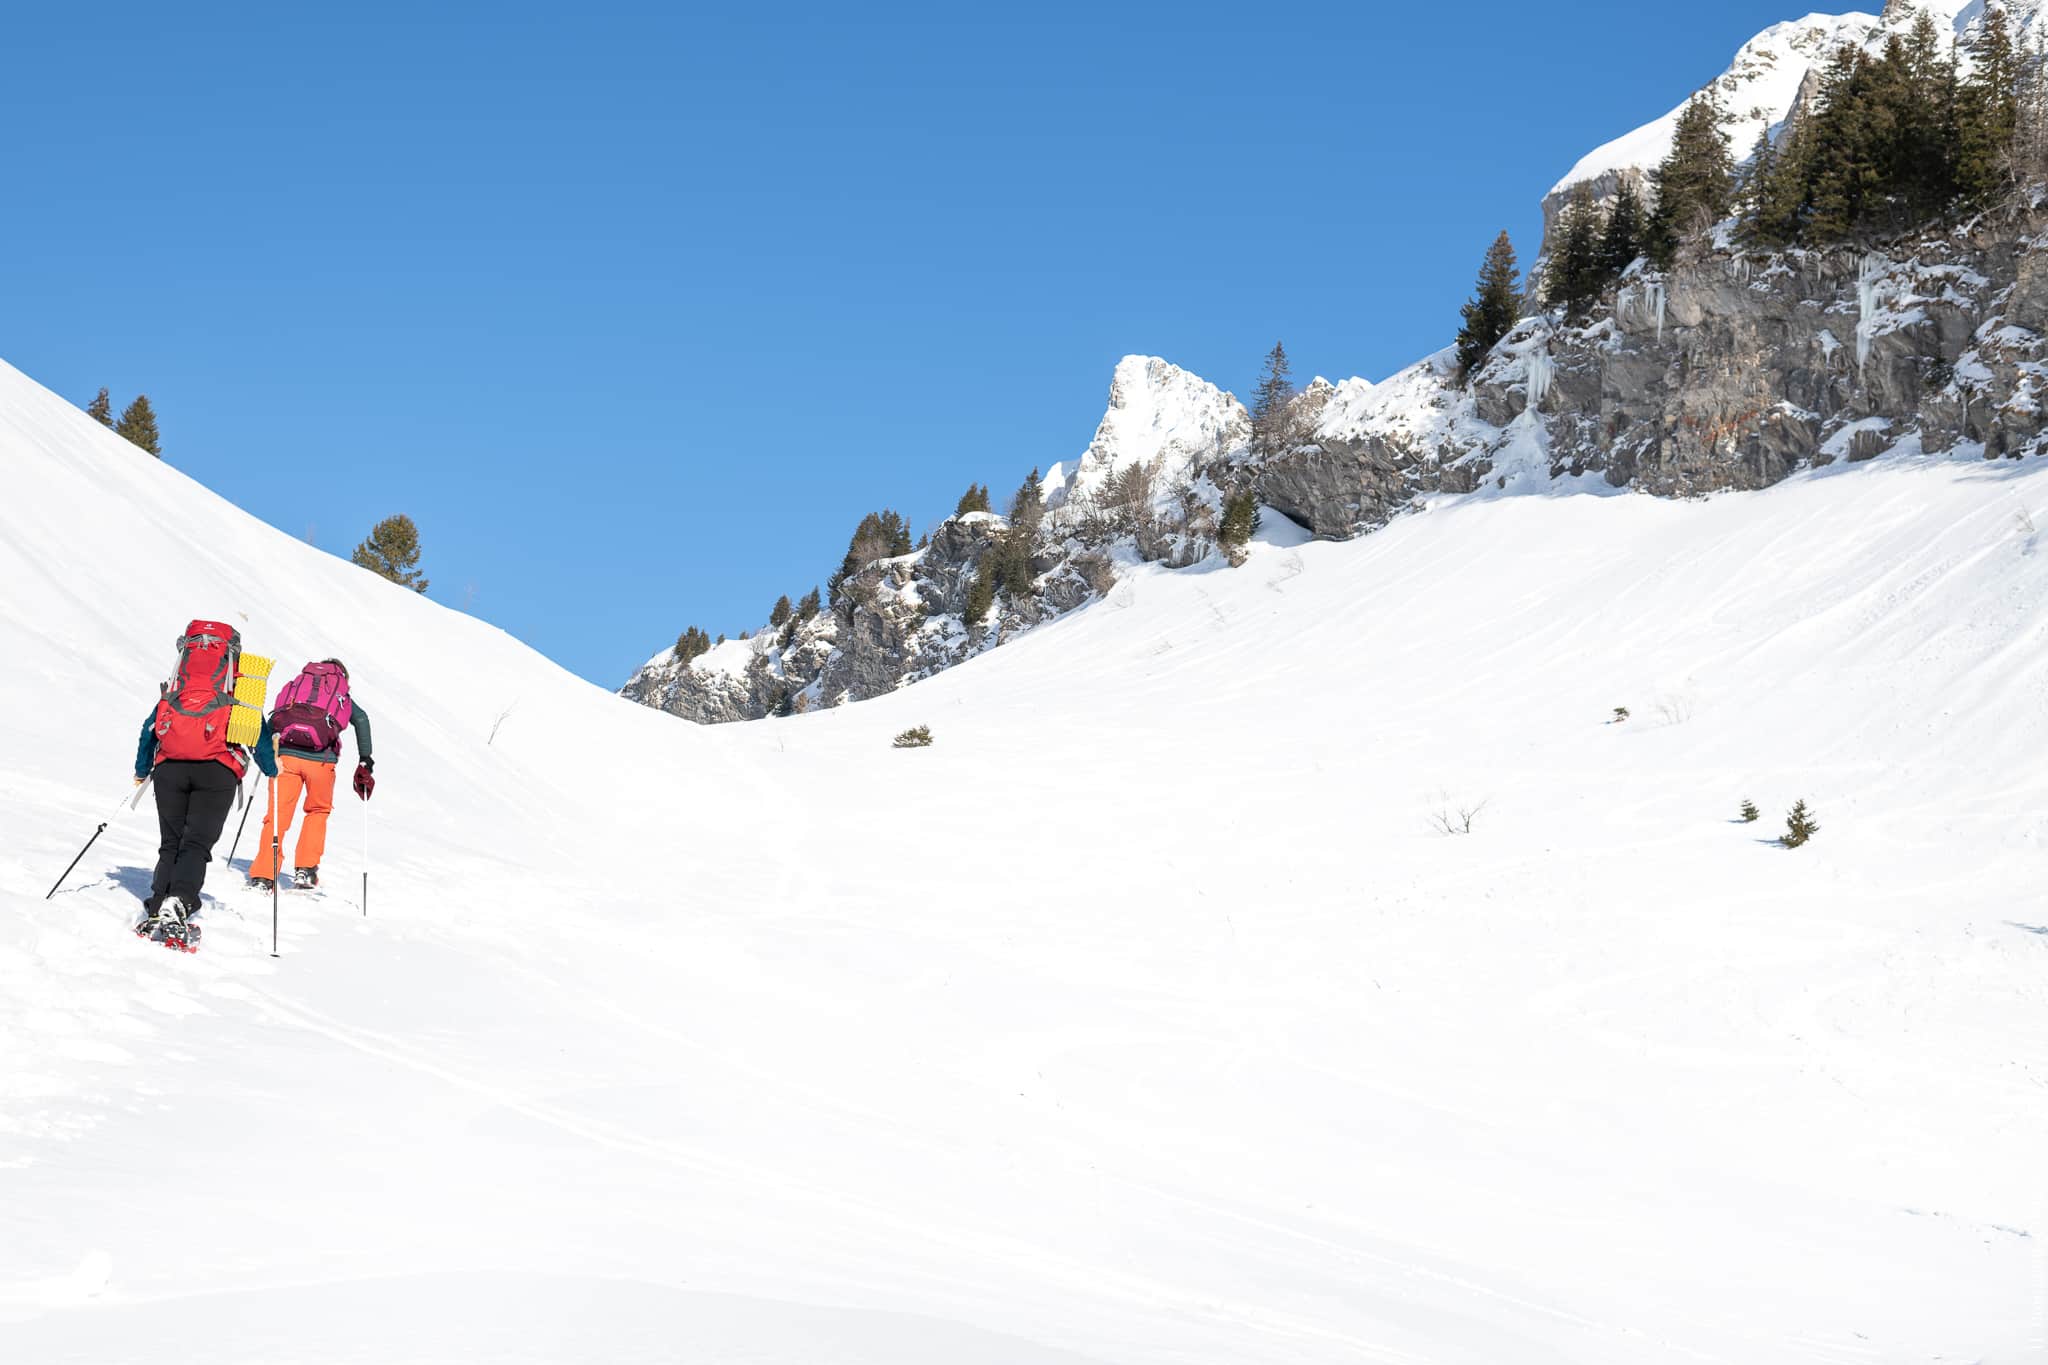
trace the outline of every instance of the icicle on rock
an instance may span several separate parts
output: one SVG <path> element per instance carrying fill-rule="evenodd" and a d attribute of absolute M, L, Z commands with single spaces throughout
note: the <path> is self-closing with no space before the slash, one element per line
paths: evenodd
<path fill-rule="evenodd" d="M 1554 363 L 1546 344 L 1529 352 L 1526 357 L 1527 375 L 1526 379 L 1527 413 L 1534 414 L 1549 391 L 1554 377 Z"/>
<path fill-rule="evenodd" d="M 1876 325 L 1881 281 L 1887 262 L 1880 256 L 1873 253 L 1864 255 L 1859 267 L 1857 290 L 1859 317 L 1855 335 L 1857 365 L 1860 372 L 1866 365 Z"/>

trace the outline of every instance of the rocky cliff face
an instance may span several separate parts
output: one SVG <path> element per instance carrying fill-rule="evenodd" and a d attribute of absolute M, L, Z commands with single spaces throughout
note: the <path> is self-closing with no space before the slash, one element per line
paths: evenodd
<path fill-rule="evenodd" d="M 1145 560 L 1183 567 L 1211 557 L 1224 497 L 1251 488 L 1268 508 L 1329 539 L 1365 534 L 1442 496 L 1541 491 L 1575 478 L 1666 497 L 1765 487 L 1799 469 L 1897 452 L 2016 458 L 2048 448 L 2048 206 L 2041 198 L 1877 251 L 1739 252 L 1722 237 L 1664 273 L 1639 262 L 1581 326 L 1549 314 L 1526 318 L 1464 383 L 1444 351 L 1382 382 L 1316 380 L 1297 399 L 1287 448 L 1254 454 L 1247 412 L 1232 395 L 1156 357 L 1129 356 L 1116 367 L 1104 416 L 1078 461 L 1053 466 L 1022 527 L 985 512 L 947 519 L 915 553 L 861 566 L 826 612 L 719 646 L 689 663 L 658 655 L 621 689 L 625 696 L 703 723 L 745 719 L 871 698 L 952 666 L 1112 590 L 1119 569 Z M 1894 0 L 1881 15 L 1813 16 L 1765 30 L 1714 85 L 1740 152 L 1812 96 L 1813 72 L 1840 43 L 1876 44 L 1912 23 L 1916 7 Z M 1576 182 L 1606 193 L 1643 176 L 1666 153 L 1677 111 L 1586 156 L 1545 200 L 1547 217 Z M 1977 0 L 1927 0 L 1934 17 L 1964 37 L 1983 12 Z M 1006 585 L 984 614 L 969 607 L 978 578 L 985 593 L 996 563 Z M 2048 0 L 2016 0 L 2010 9 L 2023 31 L 2038 28 Z"/>
<path fill-rule="evenodd" d="M 1890 448 L 2014 457 L 2044 449 L 2043 389 L 2048 386 L 2047 210 L 2038 202 L 1877 252 L 1703 253 L 1663 275 L 1637 268 L 1585 325 L 1567 328 L 1553 315 L 1525 319 L 1462 389 L 1442 356 L 1386 384 L 1340 391 L 1314 441 L 1255 470 L 1263 500 L 1326 537 L 1357 535 L 1435 493 L 1539 486 L 1559 478 L 1590 477 L 1663 497 L 1765 487 L 1799 468 L 1871 457 Z"/>
<path fill-rule="evenodd" d="M 1445 352 L 1381 383 L 1316 381 L 1296 404 L 1301 441 L 1278 455 L 1253 455 L 1244 410 L 1231 396 L 1156 358 L 1132 357 L 1119 366 L 1104 422 L 1071 473 L 1055 467 L 1029 548 L 1030 592 L 1000 594 L 987 618 L 968 624 L 968 598 L 978 569 L 1013 530 L 1003 517 L 978 512 L 945 520 L 918 552 L 868 565 L 846 582 L 839 603 L 811 619 L 728 643 L 685 665 L 662 655 L 633 677 L 623 695 L 703 723 L 753 718 L 874 697 L 953 665 L 1111 590 L 1119 564 L 1200 562 L 1214 550 L 1215 513 L 1229 487 L 1254 487 L 1264 505 L 1328 539 L 1367 533 L 1443 494 L 1536 491 L 1574 477 L 1666 497 L 1765 487 L 1800 469 L 1899 451 L 2016 458 L 2048 447 L 2048 202 L 2037 201 L 1877 252 L 1700 253 L 1665 274 L 1638 265 L 1583 325 L 1567 327 L 1554 315 L 1526 318 L 1463 385 Z"/>

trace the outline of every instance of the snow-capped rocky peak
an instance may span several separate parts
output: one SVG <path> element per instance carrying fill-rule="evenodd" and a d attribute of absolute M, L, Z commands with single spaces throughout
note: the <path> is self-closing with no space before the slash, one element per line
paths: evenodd
<path fill-rule="evenodd" d="M 1812 14 L 1770 26 L 1742 46 L 1725 72 L 1702 89 L 1713 92 L 1724 112 L 1730 148 L 1737 160 L 1748 158 L 1762 132 L 1769 129 L 1775 138 L 1807 86 L 1808 78 L 1846 44 L 1877 52 L 1891 36 L 1906 34 L 1922 11 L 1962 46 L 1962 69 L 1969 69 L 1970 40 L 1983 21 L 1986 0 L 1888 0 L 1881 15 L 1857 12 L 1834 15 Z M 1625 181 L 1639 181 L 1669 153 L 1684 101 L 1667 114 L 1591 151 L 1567 172 L 1545 196 L 1543 203 L 1546 236 L 1572 187 L 1589 184 L 1598 200 L 1613 195 Z M 2017 40 L 2030 41 L 2042 24 L 2048 0 L 2007 0 L 2004 8 Z"/>
<path fill-rule="evenodd" d="M 1057 505 L 1075 496 L 1097 490 L 1114 473 L 1128 465 L 1162 461 L 1161 474 L 1169 480 L 1196 459 L 1233 450 L 1249 437 L 1249 414 L 1232 394 L 1156 356 L 1124 356 L 1115 369 L 1105 412 L 1087 449 L 1069 470 L 1063 463 L 1052 467 L 1044 481 L 1048 505 Z"/>
<path fill-rule="evenodd" d="M 1792 108 L 1809 71 L 1823 64 L 1844 44 L 1867 45 L 1880 34 L 1884 22 L 1872 14 L 1851 13 L 1839 15 L 1813 15 L 1771 26 L 1742 46 L 1727 70 L 1704 88 L 1714 93 L 1727 117 L 1724 124 L 1735 157 L 1747 157 L 1762 130 L 1777 128 Z M 1568 192 L 1580 183 L 1591 185 L 1597 198 L 1613 194 L 1624 181 L 1645 175 L 1668 154 L 1680 114 L 1690 98 L 1663 116 L 1591 151 L 1569 170 L 1546 195 L 1543 204 L 1547 232 Z M 1937 22 L 1954 17 L 1937 10 Z"/>

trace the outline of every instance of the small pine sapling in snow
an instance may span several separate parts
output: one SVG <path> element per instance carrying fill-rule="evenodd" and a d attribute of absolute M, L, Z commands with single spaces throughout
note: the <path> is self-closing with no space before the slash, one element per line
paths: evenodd
<path fill-rule="evenodd" d="M 1622 723 L 1628 720 L 1631 714 L 1628 708 L 1624 706 L 1613 707 L 1613 719 L 1611 723 Z"/>
<path fill-rule="evenodd" d="M 1797 848 L 1806 843 L 1820 828 L 1808 808 L 1804 800 L 1800 798 L 1788 814 L 1786 831 L 1779 841 L 1786 848 Z"/>
<path fill-rule="evenodd" d="M 932 744 L 932 738 L 928 725 L 919 725 L 905 730 L 897 735 L 892 742 L 893 747 L 900 748 L 926 747 Z"/>
<path fill-rule="evenodd" d="M 1233 566 L 1242 564 L 1246 557 L 1246 548 L 1259 523 L 1258 499 L 1253 490 L 1245 489 L 1226 496 L 1216 535 L 1217 542 Z"/>
<path fill-rule="evenodd" d="M 1739 816 L 1742 823 L 1755 823 L 1760 817 L 1759 809 L 1752 800 L 1744 799 L 1741 803 L 1739 809 Z"/>

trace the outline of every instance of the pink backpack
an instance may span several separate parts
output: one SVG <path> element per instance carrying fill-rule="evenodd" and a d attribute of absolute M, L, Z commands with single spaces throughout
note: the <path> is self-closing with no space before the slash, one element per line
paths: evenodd
<path fill-rule="evenodd" d="M 271 718 L 274 740 L 278 746 L 312 752 L 339 751 L 341 732 L 349 725 L 353 712 L 347 673 L 338 662 L 310 663 L 279 691 Z"/>

